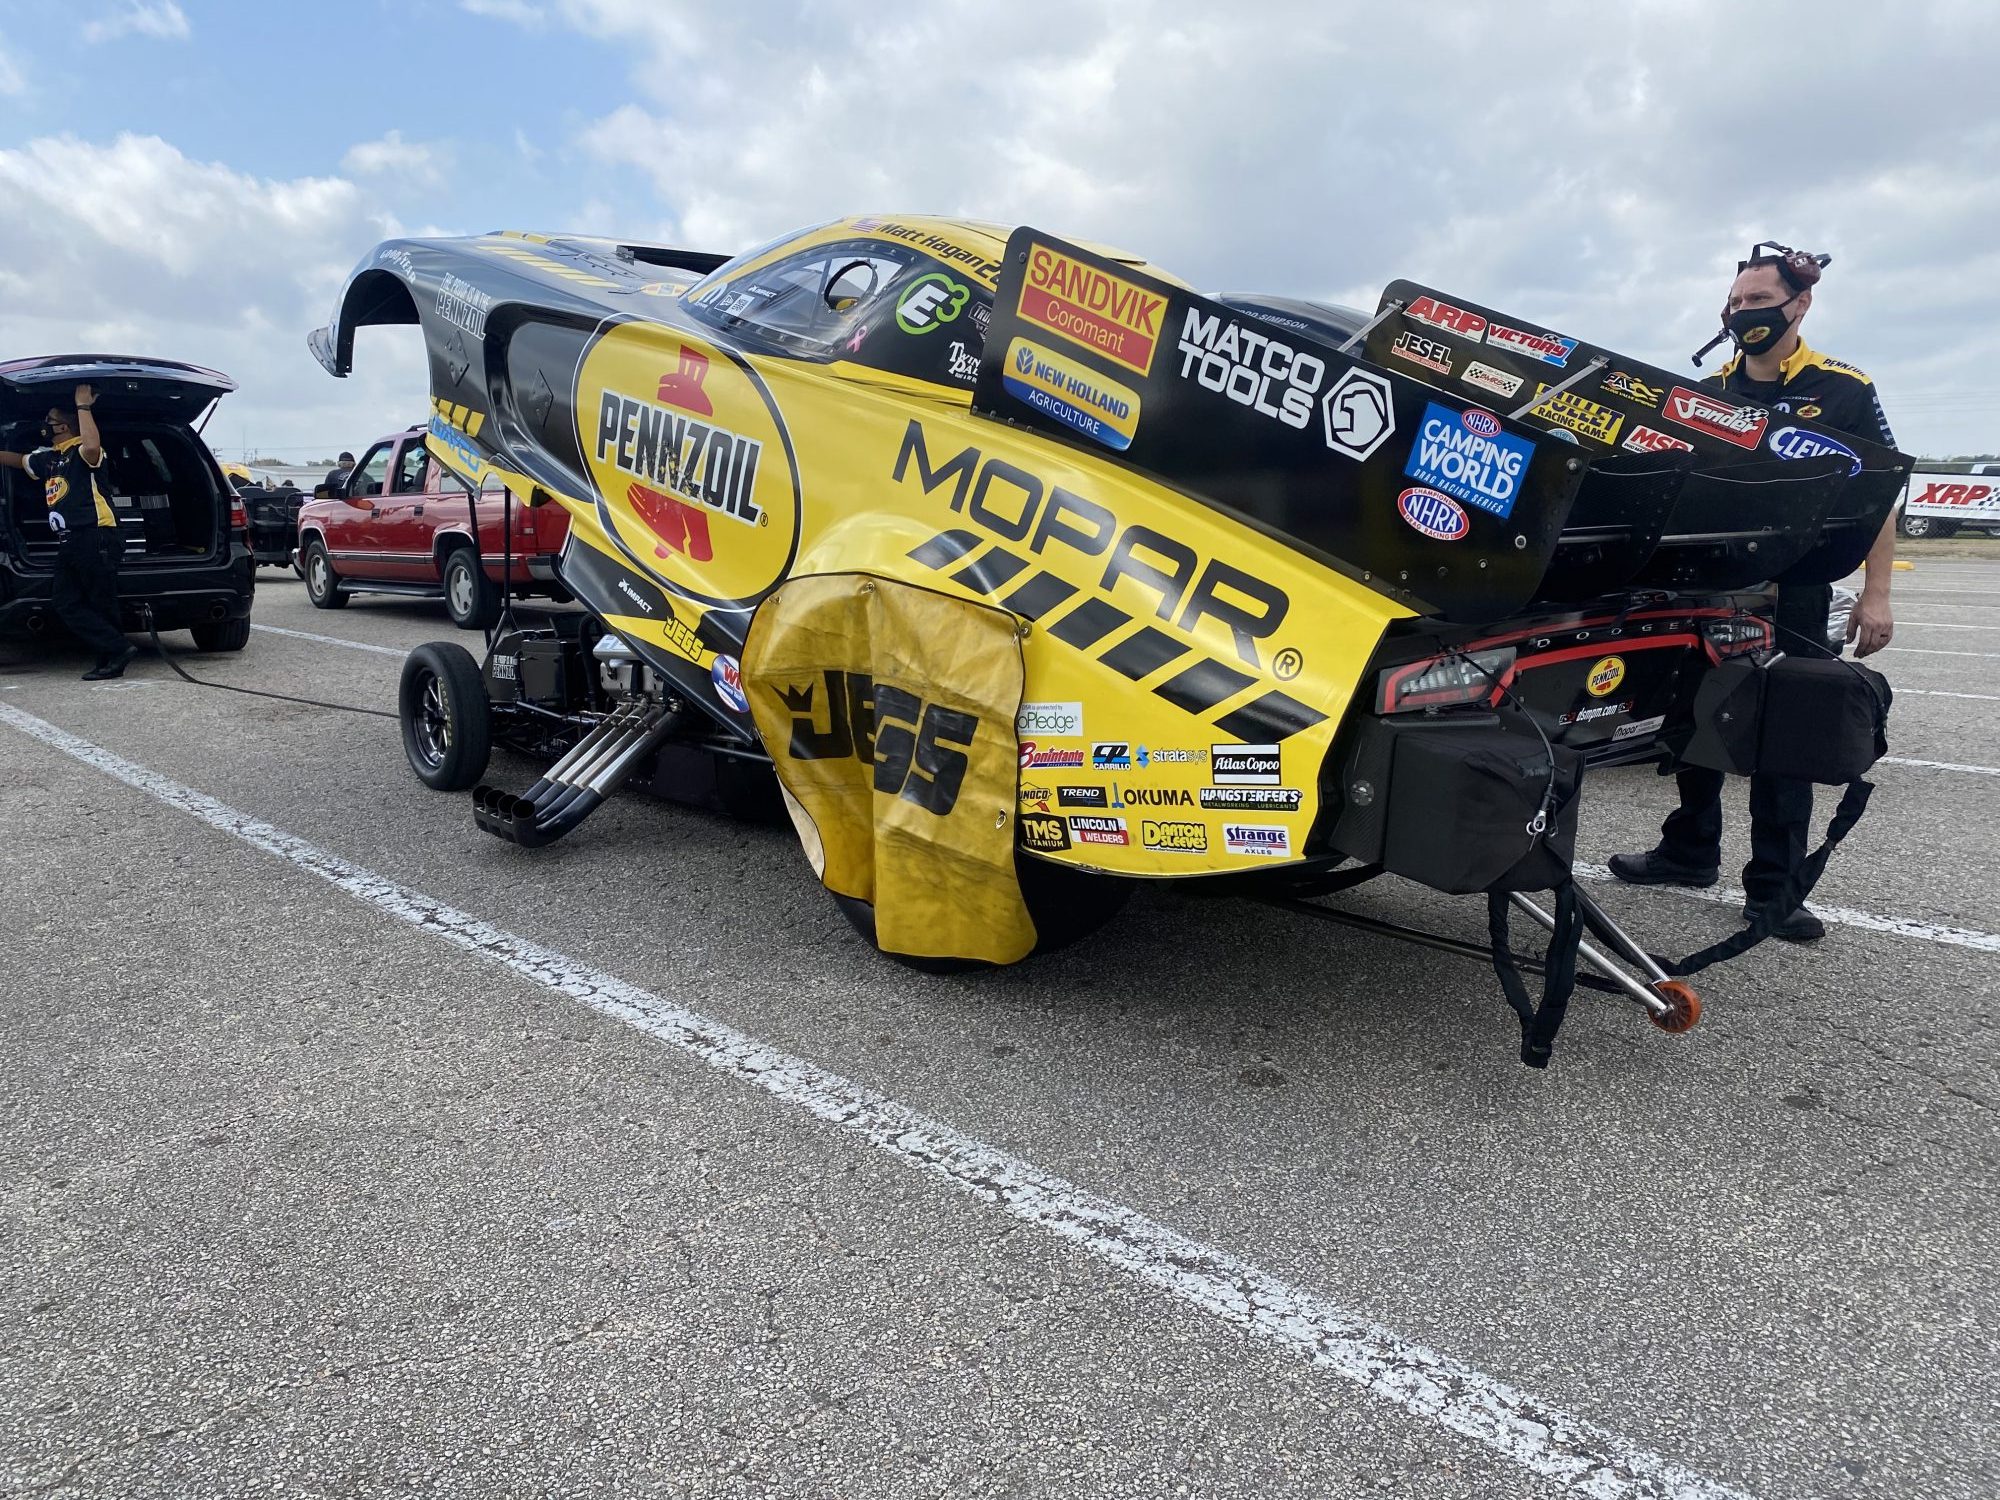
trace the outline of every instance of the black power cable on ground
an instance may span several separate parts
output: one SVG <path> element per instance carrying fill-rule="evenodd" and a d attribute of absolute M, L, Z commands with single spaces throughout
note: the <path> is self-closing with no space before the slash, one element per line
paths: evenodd
<path fill-rule="evenodd" d="M 178 676 L 192 685 L 309 706 L 398 720 L 398 714 L 380 710 L 285 694 L 200 679 L 191 675 L 165 651 L 150 606 L 141 604 L 140 611 L 155 652 Z"/>

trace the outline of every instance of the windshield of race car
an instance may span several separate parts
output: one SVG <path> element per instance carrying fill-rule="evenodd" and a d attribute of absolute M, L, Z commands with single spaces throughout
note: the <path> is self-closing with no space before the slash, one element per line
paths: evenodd
<path fill-rule="evenodd" d="M 985 329 L 990 320 L 991 294 L 974 282 L 914 248 L 863 236 L 828 244 L 820 244 L 748 271 L 725 265 L 689 293 L 685 304 L 698 316 L 733 337 L 767 344 L 774 351 L 826 362 L 847 362 L 936 384 L 968 389 L 976 379 Z"/>

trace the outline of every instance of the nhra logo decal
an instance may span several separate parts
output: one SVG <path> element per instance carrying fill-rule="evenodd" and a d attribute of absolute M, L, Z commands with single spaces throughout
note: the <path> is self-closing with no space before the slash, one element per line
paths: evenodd
<path fill-rule="evenodd" d="M 1796 460 L 1837 454 L 1850 461 L 1849 477 L 1860 475 L 1863 466 L 1860 456 L 1852 449 L 1833 438 L 1788 425 L 1773 432 L 1769 444 L 1770 450 L 1781 459 Z"/>
<path fill-rule="evenodd" d="M 1476 409 L 1462 413 L 1434 402 L 1427 405 L 1416 442 L 1405 468 L 1405 475 L 1425 485 L 1504 519 L 1511 513 L 1536 445 L 1504 431 L 1488 431 L 1499 424 L 1491 414 Z"/>
<path fill-rule="evenodd" d="M 1565 366 L 1576 347 L 1576 340 L 1554 335 L 1493 324 L 1487 330 L 1485 342 L 1492 347 L 1523 355 L 1557 367 Z"/>
<path fill-rule="evenodd" d="M 1635 425 L 1619 446 L 1625 450 L 1644 453 L 1656 453 L 1672 451 L 1693 451 L 1693 445 L 1682 439 L 1642 425 Z"/>
<path fill-rule="evenodd" d="M 1703 392 L 1674 386 L 1664 414 L 1675 422 L 1742 448 L 1754 449 L 1763 437 L 1769 414 L 1760 408 L 1739 406 Z"/>
<path fill-rule="evenodd" d="M 1398 508 L 1405 523 L 1421 533 L 1436 540 L 1455 541 L 1462 539 L 1469 529 L 1469 518 L 1464 508 L 1454 500 L 1433 490 L 1414 487 L 1402 491 L 1398 498 Z"/>
<path fill-rule="evenodd" d="M 1536 406 L 1527 416 L 1608 445 L 1614 444 L 1624 421 L 1624 414 L 1571 392 L 1562 392 Z M 1551 389 L 1545 384 L 1537 384 L 1536 397 L 1543 397 Z"/>
<path fill-rule="evenodd" d="M 1167 298 L 1043 245 L 1031 244 L 1018 309 L 1021 318 L 1108 358 L 1142 376 L 1149 374 L 1157 350 Z"/>
<path fill-rule="evenodd" d="M 1029 339 L 1015 338 L 1003 366 L 1003 387 L 1016 399 L 1116 452 L 1128 449 L 1135 433 L 1141 405 L 1139 393 Z"/>
<path fill-rule="evenodd" d="M 874 790 L 909 802 L 941 817 L 953 811 L 968 767 L 966 748 L 973 744 L 981 721 L 973 714 L 923 702 L 916 694 L 858 673 L 827 669 L 823 673 L 824 697 L 814 682 L 779 687 L 780 698 L 793 717 L 788 751 L 793 759 L 803 761 L 852 757 L 874 768 Z"/>
<path fill-rule="evenodd" d="M 1229 320 L 1188 307 L 1178 345 L 1182 358 L 1179 376 L 1296 430 L 1304 430 L 1311 423 L 1313 403 L 1326 378 L 1326 362 L 1309 353 L 1300 353 L 1282 341 Z"/>
<path fill-rule="evenodd" d="M 579 371 L 576 393 L 579 444 L 599 495 L 598 518 L 626 555 L 674 592 L 703 604 L 726 606 L 754 603 L 786 576 L 797 547 L 801 505 L 796 459 L 774 402 L 748 363 L 655 325 L 629 322 L 612 328 L 589 346 Z"/>

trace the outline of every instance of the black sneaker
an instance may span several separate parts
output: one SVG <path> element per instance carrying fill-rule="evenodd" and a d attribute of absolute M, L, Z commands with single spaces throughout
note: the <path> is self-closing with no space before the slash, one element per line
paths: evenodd
<path fill-rule="evenodd" d="M 1824 937 L 1826 933 L 1824 922 L 1804 906 L 1799 906 L 1773 926 L 1771 936 L 1787 942 L 1800 943 L 1815 941 Z M 1742 914 L 1746 923 L 1754 920 L 1753 908 L 1746 904 Z"/>
<path fill-rule="evenodd" d="M 1611 873 L 1622 882 L 1641 885 L 1671 885 L 1695 888 L 1707 888 L 1715 885 L 1719 878 L 1719 867 L 1711 866 L 1704 868 L 1681 863 L 1655 850 L 1639 854 L 1613 856 L 1608 862 Z"/>
<path fill-rule="evenodd" d="M 82 676 L 82 680 L 89 681 L 109 680 L 122 677 L 128 664 L 140 654 L 138 649 L 128 643 L 121 652 L 106 662 L 101 663 Z"/>

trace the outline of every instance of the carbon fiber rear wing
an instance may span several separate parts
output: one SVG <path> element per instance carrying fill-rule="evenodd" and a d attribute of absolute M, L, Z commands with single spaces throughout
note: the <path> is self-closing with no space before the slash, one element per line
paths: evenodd
<path fill-rule="evenodd" d="M 973 404 L 977 413 L 1030 427 L 1126 465 L 1274 536 L 1423 613 L 1466 624 L 1506 619 L 1534 602 L 1577 602 L 1632 586 L 1719 590 L 1808 569 L 1835 578 L 1858 564 L 1909 466 L 1902 455 L 1852 446 L 1795 461 L 1715 463 L 1697 434 L 1637 452 L 1570 430 L 1562 400 L 1516 418 L 1541 384 L 1511 358 L 1490 363 L 1518 400 L 1460 379 L 1474 361 L 1440 340 L 1422 365 L 1394 349 L 1415 293 L 1401 282 L 1366 335 L 1338 345 L 1320 331 L 1236 309 L 1026 226 L 1010 237 Z M 1615 355 L 1587 376 L 1592 404 Z M 1585 345 L 1540 333 L 1535 337 L 1574 356 Z M 1660 373 L 1626 360 L 1618 371 Z"/>

